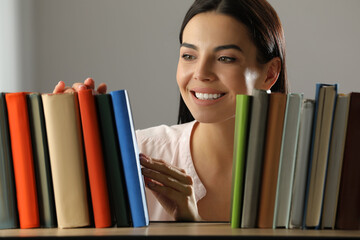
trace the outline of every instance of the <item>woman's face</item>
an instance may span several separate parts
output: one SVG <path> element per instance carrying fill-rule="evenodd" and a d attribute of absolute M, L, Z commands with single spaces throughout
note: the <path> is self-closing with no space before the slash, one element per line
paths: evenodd
<path fill-rule="evenodd" d="M 250 38 L 246 27 L 240 22 L 233 18 L 226 15 L 213 12 L 207 12 L 196 15 L 189 21 L 184 30 L 183 35 L 183 42 L 180 48 L 180 54 L 177 72 L 177 82 L 182 96 L 187 106 L 196 120 L 200 122 L 211 123 L 224 121 L 234 117 L 235 113 L 236 97 L 237 94 L 251 94 L 253 88 L 264 89 L 268 89 L 272 86 L 264 84 L 266 77 L 266 66 L 258 63 L 256 59 L 257 54 L 257 50 Z"/>

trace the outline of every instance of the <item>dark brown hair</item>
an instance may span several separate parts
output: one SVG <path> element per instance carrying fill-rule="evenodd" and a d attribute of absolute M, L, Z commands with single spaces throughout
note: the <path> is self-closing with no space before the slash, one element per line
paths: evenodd
<path fill-rule="evenodd" d="M 180 44 L 182 43 L 182 38 L 184 29 L 188 23 L 195 15 L 206 12 L 213 11 L 233 17 L 242 23 L 246 26 L 257 49 L 257 59 L 259 63 L 264 64 L 276 57 L 279 57 L 281 61 L 281 70 L 277 82 L 271 87 L 272 92 L 277 92 L 288 93 L 288 86 L 286 70 L 285 51 L 285 38 L 281 22 L 276 12 L 270 4 L 265 0 L 195 0 L 195 1 L 186 14 L 182 24 L 179 36 Z M 178 121 L 179 124 L 189 122 L 195 120 L 180 95 L 180 101 Z"/>

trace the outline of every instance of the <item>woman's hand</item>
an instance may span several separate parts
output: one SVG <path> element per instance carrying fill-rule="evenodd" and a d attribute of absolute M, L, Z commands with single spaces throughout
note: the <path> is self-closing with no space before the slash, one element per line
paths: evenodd
<path fill-rule="evenodd" d="M 140 161 L 143 167 L 142 172 L 145 177 L 145 185 L 153 192 L 155 196 L 168 213 L 174 217 L 176 221 L 200 221 L 201 218 L 198 212 L 197 204 L 195 198 L 192 178 L 183 170 L 170 165 L 163 161 L 150 158 L 143 154 L 140 154 Z"/>
<path fill-rule="evenodd" d="M 53 91 L 53 93 L 66 93 L 77 92 L 81 90 L 89 89 L 93 89 L 95 92 L 95 83 L 93 79 L 92 78 L 88 78 L 83 82 L 85 83 L 74 83 L 72 86 L 72 87 L 65 86 L 65 83 L 62 81 L 59 82 L 55 87 Z M 105 83 L 101 83 L 98 87 L 96 91 L 96 93 L 102 94 L 106 93 L 107 89 L 107 87 Z"/>

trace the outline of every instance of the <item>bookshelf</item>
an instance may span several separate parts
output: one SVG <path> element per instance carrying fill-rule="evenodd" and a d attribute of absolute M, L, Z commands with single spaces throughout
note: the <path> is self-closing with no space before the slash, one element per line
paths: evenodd
<path fill-rule="evenodd" d="M 206 239 L 212 238 L 221 239 L 360 239 L 360 231 L 328 230 L 272 229 L 232 229 L 229 223 L 203 222 L 194 223 L 164 222 L 151 222 L 148 227 L 134 228 L 86 228 L 64 229 L 53 228 L 47 229 L 12 229 L 0 230 L 0 238 L 9 238 L 32 239 L 47 238 L 66 239 L 75 238 L 98 239 L 121 239 L 125 238 L 130 239 L 165 239 L 201 238 Z"/>

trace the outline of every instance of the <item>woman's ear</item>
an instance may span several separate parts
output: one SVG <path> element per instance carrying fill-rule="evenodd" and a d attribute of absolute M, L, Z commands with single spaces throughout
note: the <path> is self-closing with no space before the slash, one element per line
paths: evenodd
<path fill-rule="evenodd" d="M 269 90 L 276 82 L 280 74 L 281 70 L 281 61 L 279 57 L 275 57 L 267 63 L 264 65 L 266 65 L 265 69 L 266 73 L 266 77 L 264 82 L 263 83 L 263 89 Z"/>

